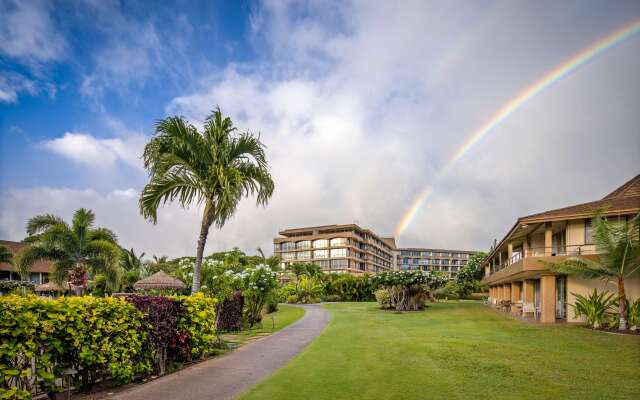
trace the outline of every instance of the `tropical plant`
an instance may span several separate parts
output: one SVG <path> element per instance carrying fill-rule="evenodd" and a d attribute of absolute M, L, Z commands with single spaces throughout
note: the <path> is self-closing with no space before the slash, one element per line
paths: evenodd
<path fill-rule="evenodd" d="M 59 217 L 49 214 L 38 215 L 30 219 L 27 224 L 27 232 L 29 236 L 24 241 L 31 244 L 21 255 L 18 268 L 23 277 L 28 275 L 29 269 L 35 261 L 43 259 L 52 261 L 54 266 L 52 275 L 53 279 L 57 284 L 61 285 L 66 281 L 72 284 L 81 292 L 86 287 L 88 275 L 104 274 L 106 278 L 106 285 L 111 291 L 118 288 L 121 270 L 119 266 L 120 249 L 117 244 L 117 237 L 111 230 L 104 228 L 93 228 L 95 216 L 91 210 L 81 208 L 74 213 L 71 226 Z"/>
<path fill-rule="evenodd" d="M 244 282 L 244 288 L 243 293 L 245 297 L 245 318 L 250 327 L 262 320 L 262 313 L 267 299 L 278 285 L 277 274 L 268 267 L 264 265 L 257 266 L 248 268 L 240 273 Z"/>
<path fill-rule="evenodd" d="M 280 257 L 275 255 L 270 257 L 266 257 L 263 251 L 259 246 L 256 250 L 258 254 L 261 259 L 262 264 L 267 266 L 274 270 L 274 271 L 280 269 L 281 258 Z"/>
<path fill-rule="evenodd" d="M 303 275 L 300 279 L 298 283 L 297 290 L 298 301 L 302 303 L 317 303 L 319 299 L 323 292 L 323 286 L 319 279 L 315 277 L 311 276 L 312 277 Z"/>
<path fill-rule="evenodd" d="M 317 265 L 312 263 L 291 263 L 287 268 L 287 270 L 294 274 L 297 279 L 299 279 L 303 276 L 317 276 L 322 274 L 321 268 Z"/>
<path fill-rule="evenodd" d="M 636 330 L 640 324 L 640 298 L 639 298 L 634 301 L 629 303 L 629 323 L 632 329 Z"/>
<path fill-rule="evenodd" d="M 482 279 L 484 275 L 484 271 L 482 265 L 487 257 L 487 253 L 481 252 L 470 256 L 466 264 L 460 269 L 456 277 L 457 284 L 464 285 L 467 283 L 470 282 L 478 281 Z"/>
<path fill-rule="evenodd" d="M 391 295 L 389 290 L 387 289 L 379 289 L 375 291 L 376 302 L 377 301 L 381 309 L 388 309 L 392 308 Z"/>
<path fill-rule="evenodd" d="M 430 274 L 423 271 L 384 271 L 374 276 L 372 280 L 381 287 L 389 290 L 392 307 L 399 311 L 418 310 L 423 309 L 426 301 L 430 295 L 429 290 Z"/>
<path fill-rule="evenodd" d="M 640 214 L 628 222 L 609 221 L 603 217 L 601 209 L 592 218 L 593 240 L 600 259 L 594 260 L 582 257 L 570 257 L 560 262 L 554 263 L 546 263 L 550 269 L 560 273 L 575 274 L 590 279 L 600 279 L 617 283 L 618 289 L 619 313 L 619 330 L 627 329 L 627 309 L 624 283 L 626 279 L 640 268 Z"/>
<path fill-rule="evenodd" d="M 594 289 L 593 293 L 587 296 L 572 293 L 575 297 L 575 304 L 570 304 L 574 310 L 574 314 L 576 318 L 584 316 L 588 325 L 594 328 L 600 328 L 605 320 L 612 314 L 616 300 L 613 293 L 609 293 L 605 291 L 598 293 L 596 289 Z"/>
<path fill-rule="evenodd" d="M 0 263 L 8 263 L 6 264 L 14 265 L 13 254 L 9 248 L 7 246 L 0 244 Z"/>
<path fill-rule="evenodd" d="M 204 129 L 202 134 L 191 124 L 181 117 L 169 117 L 157 122 L 155 135 L 145 147 L 143 155 L 144 165 L 150 175 L 150 182 L 144 187 L 139 200 L 140 211 L 144 217 L 156 224 L 158 208 L 166 202 L 176 200 L 185 208 L 195 203 L 204 207 L 197 245 L 192 287 L 193 294 L 201 289 L 201 268 L 204 250 L 210 227 L 214 225 L 220 229 L 234 213 L 240 200 L 244 197 L 256 194 L 257 205 L 266 205 L 274 190 L 274 184 L 269 171 L 265 153 L 265 147 L 257 136 L 247 132 L 235 136 L 236 129 L 229 117 L 223 117 L 218 107 L 204 122 Z"/>
<path fill-rule="evenodd" d="M 142 260 L 145 255 L 144 251 L 139 255 L 136 254 L 134 249 L 132 247 L 130 250 L 122 249 L 121 264 L 123 270 L 127 271 L 140 270 L 144 264 Z"/>

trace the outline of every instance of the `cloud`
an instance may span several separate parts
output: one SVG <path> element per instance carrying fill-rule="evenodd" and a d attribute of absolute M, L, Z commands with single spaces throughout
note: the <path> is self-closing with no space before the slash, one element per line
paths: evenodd
<path fill-rule="evenodd" d="M 77 163 L 93 167 L 104 168 L 108 168 L 113 166 L 119 161 L 135 168 L 142 168 L 142 163 L 140 159 L 140 155 L 147 139 L 143 134 L 136 134 L 123 137 L 105 138 L 98 138 L 90 134 L 77 132 L 67 132 L 61 137 L 45 141 L 41 143 L 44 148 Z"/>
<path fill-rule="evenodd" d="M 7 0 L 0 3 L 0 52 L 31 65 L 40 63 L 60 60 L 64 57 L 67 47 L 64 37 L 55 26 L 51 16 L 53 5 L 47 1 L 17 1 Z"/>

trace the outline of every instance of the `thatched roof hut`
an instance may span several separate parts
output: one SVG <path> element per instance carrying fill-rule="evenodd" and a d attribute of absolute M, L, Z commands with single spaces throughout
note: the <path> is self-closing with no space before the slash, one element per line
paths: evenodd
<path fill-rule="evenodd" d="M 185 288 L 186 286 L 183 282 L 167 274 L 163 271 L 160 271 L 146 278 L 142 279 L 138 281 L 134 284 L 134 289 L 139 290 L 151 290 L 174 289 L 180 290 Z"/>
<path fill-rule="evenodd" d="M 42 284 L 36 285 L 34 289 L 37 292 L 60 292 L 65 291 L 68 289 L 64 289 L 59 286 L 59 285 L 52 281 Z"/>

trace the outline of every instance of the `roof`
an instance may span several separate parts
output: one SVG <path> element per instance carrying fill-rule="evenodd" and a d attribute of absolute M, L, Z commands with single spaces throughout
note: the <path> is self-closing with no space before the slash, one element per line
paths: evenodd
<path fill-rule="evenodd" d="M 590 217 L 596 210 L 600 209 L 604 210 L 605 215 L 618 215 L 635 213 L 640 212 L 640 174 L 609 194 L 602 199 L 594 201 L 561 208 L 530 215 L 519 218 L 519 222 L 525 223 L 534 222 L 539 222 L 551 219 L 560 219 Z"/>
<path fill-rule="evenodd" d="M 602 209 L 605 216 L 626 215 L 631 215 L 640 213 L 640 173 L 621 186 L 601 199 L 593 201 L 547 211 L 518 218 L 514 225 L 490 253 L 486 260 L 488 260 L 517 229 L 524 224 L 547 222 L 561 220 L 587 218 L 591 218 L 596 210 Z"/>
<path fill-rule="evenodd" d="M 31 272 L 40 272 L 51 273 L 53 270 L 53 262 L 46 260 L 37 260 L 30 269 Z M 17 242 L 12 241 L 0 240 L 0 244 L 5 246 L 15 255 L 20 253 L 24 251 L 29 245 L 25 243 Z M 17 269 L 13 266 L 9 264 L 5 263 L 0 263 L 0 271 L 10 271 L 17 272 Z"/>
<path fill-rule="evenodd" d="M 393 249 L 397 249 L 395 238 L 391 237 L 381 237 L 380 239 Z"/>
<path fill-rule="evenodd" d="M 134 288 L 138 290 L 161 289 L 184 289 L 186 286 L 182 281 L 171 276 L 167 274 L 163 271 L 160 271 L 146 278 L 142 279 L 138 281 L 134 284 Z"/>
<path fill-rule="evenodd" d="M 446 252 L 463 253 L 474 254 L 478 253 L 481 251 L 473 250 L 467 250 L 445 249 L 430 248 L 412 247 L 404 247 L 402 248 L 398 248 L 398 250 L 403 251 L 425 251 Z"/>

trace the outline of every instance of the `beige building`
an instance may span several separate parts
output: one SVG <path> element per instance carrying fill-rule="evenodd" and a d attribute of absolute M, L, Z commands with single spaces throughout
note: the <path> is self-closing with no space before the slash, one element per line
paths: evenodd
<path fill-rule="evenodd" d="M 554 262 L 573 256 L 597 259 L 598 253 L 593 243 L 591 219 L 596 209 L 603 209 L 606 217 L 610 220 L 628 221 L 640 212 L 640 174 L 622 186 L 600 200 L 535 214 L 519 218 L 509 232 L 491 251 L 484 265 L 485 275 L 482 284 L 490 287 L 490 301 L 492 305 L 509 307 L 511 312 L 527 317 L 532 317 L 542 322 L 554 322 L 558 321 L 579 322 L 574 316 L 570 305 L 576 303 L 573 293 L 585 295 L 592 292 L 594 288 L 617 293 L 617 285 L 600 280 L 587 280 L 571 275 L 564 275 L 551 272 L 543 262 Z M 640 271 L 625 280 L 625 289 L 628 299 L 636 299 L 640 297 Z"/>
<path fill-rule="evenodd" d="M 34 263 L 30 269 L 29 280 L 35 284 L 42 284 L 49 281 L 49 276 L 53 270 L 53 262 L 46 260 L 39 260 Z M 0 280 L 22 280 L 15 266 L 5 263 L 0 263 Z M 26 244 L 12 241 L 0 240 L 0 244 L 5 246 L 16 256 L 25 250 L 29 246 Z"/>
<path fill-rule="evenodd" d="M 366 273 L 374 273 L 394 269 L 394 260 L 395 240 L 391 238 L 382 238 L 370 230 L 362 228 L 354 224 L 346 224 L 344 225 L 331 225 L 303 228 L 287 229 L 279 232 L 280 237 L 274 239 L 274 254 L 281 258 L 283 269 L 292 263 L 313 263 L 318 265 L 325 271 L 359 274 Z"/>
<path fill-rule="evenodd" d="M 438 271 L 448 273 L 450 279 L 454 279 L 461 268 L 465 266 L 469 258 L 473 255 L 479 253 L 476 251 L 439 249 L 416 248 L 402 248 L 397 250 L 397 267 L 401 270 L 411 270 Z"/>

